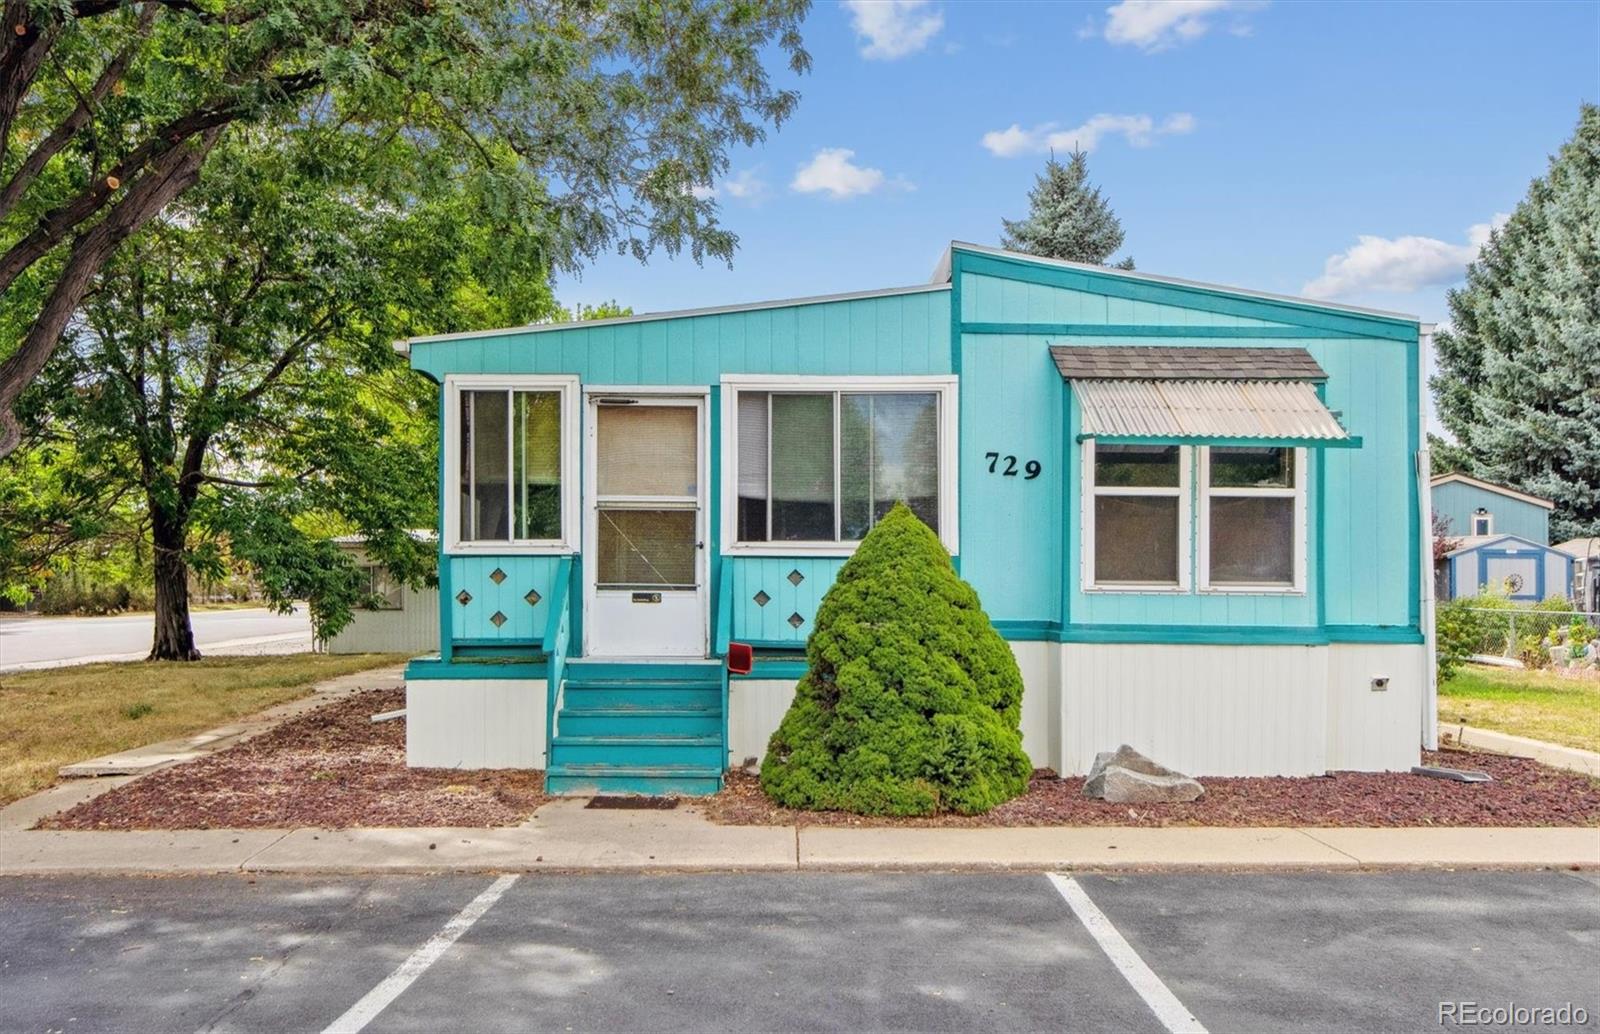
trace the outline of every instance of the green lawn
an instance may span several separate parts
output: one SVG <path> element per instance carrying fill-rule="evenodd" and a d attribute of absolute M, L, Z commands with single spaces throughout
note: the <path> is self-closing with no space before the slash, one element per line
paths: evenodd
<path fill-rule="evenodd" d="M 1440 686 L 1438 710 L 1441 724 L 1463 724 L 1600 752 L 1600 680 L 1564 678 L 1547 672 L 1504 669 L 1467 664 L 1451 679 Z"/>
<path fill-rule="evenodd" d="M 189 663 L 165 662 L 102 663 L 0 675 L 0 806 L 52 784 L 61 765 L 166 739 L 190 735 L 307 694 L 312 684 L 341 675 L 405 662 L 405 655 L 373 654 L 348 655 L 298 654 L 277 656 L 215 657 Z"/>

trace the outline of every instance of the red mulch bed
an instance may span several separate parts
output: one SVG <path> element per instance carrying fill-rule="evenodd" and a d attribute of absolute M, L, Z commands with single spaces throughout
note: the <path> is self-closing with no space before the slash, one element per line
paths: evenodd
<path fill-rule="evenodd" d="M 39 823 L 39 829 L 161 829 L 347 827 L 502 826 L 523 822 L 544 800 L 542 772 L 520 770 L 409 769 L 405 763 L 405 719 L 372 724 L 370 715 L 405 707 L 403 687 L 357 693 L 284 723 L 267 733 L 223 751 L 152 773 Z"/>
<path fill-rule="evenodd" d="M 779 808 L 762 793 L 757 778 L 742 772 L 730 773 L 723 792 L 697 803 L 712 821 L 741 825 L 931 826 L 950 827 L 1049 826 L 1341 826 L 1374 827 L 1435 826 L 1600 826 L 1600 780 L 1547 767 L 1531 760 L 1471 751 L 1443 750 L 1422 753 L 1425 764 L 1489 772 L 1493 783 L 1466 784 L 1408 774 L 1342 772 L 1320 777 L 1203 778 L 1206 795 L 1191 803 L 1139 805 L 1114 804 L 1082 796 L 1083 777 L 1059 778 L 1049 770 L 1037 770 L 1025 793 L 983 815 L 922 818 L 865 817 L 841 812 L 806 812 Z"/>

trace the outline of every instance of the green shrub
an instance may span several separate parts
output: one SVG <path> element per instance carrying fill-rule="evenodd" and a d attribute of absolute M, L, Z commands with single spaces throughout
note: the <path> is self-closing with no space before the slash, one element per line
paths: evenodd
<path fill-rule="evenodd" d="M 1022 679 L 1011 650 L 984 613 L 974 590 L 957 576 L 938 537 L 903 505 L 897 505 L 866 537 L 821 602 L 807 646 L 808 672 L 798 685 L 794 702 L 770 741 L 761 771 L 762 788 L 778 803 L 792 808 L 849 811 L 864 814 L 927 815 L 942 811 L 978 814 L 1025 791 L 1031 770 L 1019 733 Z"/>
<path fill-rule="evenodd" d="M 1438 679 L 1442 682 L 1451 679 L 1469 657 L 1478 652 L 1477 643 L 1480 636 L 1479 624 L 1481 616 L 1471 613 L 1468 606 L 1472 598 L 1459 598 L 1437 605 L 1435 617 L 1435 637 Z"/>
<path fill-rule="evenodd" d="M 137 720 L 154 712 L 154 706 L 146 702 L 138 702 L 124 707 L 121 712 L 124 717 L 130 720 Z"/>
<path fill-rule="evenodd" d="M 1548 666 L 1551 660 L 1548 647 L 1542 635 L 1537 633 L 1530 633 L 1520 637 L 1517 646 L 1517 655 L 1527 669 L 1536 669 Z"/>

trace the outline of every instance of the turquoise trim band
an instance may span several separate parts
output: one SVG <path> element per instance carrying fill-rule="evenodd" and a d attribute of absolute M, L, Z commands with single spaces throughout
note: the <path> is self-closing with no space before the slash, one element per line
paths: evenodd
<path fill-rule="evenodd" d="M 1009 641 L 1161 645 L 1292 645 L 1315 646 L 1333 643 L 1414 644 L 1423 643 L 1421 632 L 1415 627 L 1351 625 L 1321 628 L 1285 626 L 1163 626 L 1120 624 L 1073 625 L 1063 629 L 1051 621 L 994 621 L 995 628 Z"/>
<path fill-rule="evenodd" d="M 478 680 L 545 679 L 548 672 L 545 663 L 478 661 L 448 661 L 427 658 L 410 661 L 405 668 L 404 677 L 407 681 L 448 680 Z"/>
<path fill-rule="evenodd" d="M 1349 625 L 1332 625 L 1325 628 L 1330 643 L 1354 643 L 1415 645 L 1424 643 L 1425 639 L 1419 628 L 1395 626 Z"/>
<path fill-rule="evenodd" d="M 752 671 L 747 674 L 736 674 L 729 676 L 736 681 L 772 679 L 799 679 L 807 673 L 808 665 L 803 661 L 762 661 L 758 659 Z"/>
<path fill-rule="evenodd" d="M 1109 445 L 1120 444 L 1141 444 L 1156 442 L 1200 446 L 1247 447 L 1361 448 L 1364 440 L 1359 436 L 1351 436 L 1344 439 L 1292 438 L 1254 438 L 1158 435 L 1141 436 L 1137 435 L 1103 435 L 1081 434 L 1076 437 L 1079 442 L 1090 440 Z"/>
<path fill-rule="evenodd" d="M 992 322 L 960 323 L 960 333 L 979 335 L 1042 335 L 1068 337 L 1123 338 L 1254 339 L 1348 339 L 1366 336 L 1333 329 L 1295 326 L 1219 326 L 1040 323 Z"/>
<path fill-rule="evenodd" d="M 1097 274 L 1091 270 L 1048 267 L 1001 256 L 952 250 L 952 269 L 959 258 L 962 271 L 1001 278 L 1089 292 L 1118 298 L 1200 309 L 1243 318 L 1264 319 L 1300 327 L 1336 331 L 1343 335 L 1415 342 L 1419 330 L 1417 320 L 1328 310 L 1307 302 L 1244 296 L 1193 286 L 1133 280 L 1109 274 Z"/>

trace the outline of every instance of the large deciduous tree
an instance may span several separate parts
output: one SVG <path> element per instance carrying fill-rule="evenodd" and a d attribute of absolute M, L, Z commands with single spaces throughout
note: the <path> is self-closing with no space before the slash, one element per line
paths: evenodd
<path fill-rule="evenodd" d="M 1494 232 L 1468 270 L 1465 286 L 1449 293 L 1450 326 L 1436 334 L 1438 373 L 1431 381 L 1440 420 L 1470 458 L 1476 474 L 1555 501 L 1551 532 L 1555 539 L 1600 534 L 1600 106 L 1583 105 L 1576 134 L 1560 148 L 1502 228 Z"/>
<path fill-rule="evenodd" d="M 545 266 L 548 232 L 541 219 L 487 220 L 495 182 L 488 173 L 439 182 L 427 198 L 406 199 L 362 183 L 370 161 L 402 161 L 406 143 L 395 137 L 379 150 L 342 149 L 317 126 L 289 132 L 250 126 L 219 143 L 206 177 L 131 241 L 97 276 L 60 349 L 18 406 L 29 435 L 17 461 L 53 454 L 66 502 L 135 499 L 147 522 L 154 574 L 156 616 L 152 658 L 196 658 L 188 611 L 188 573 L 212 571 L 225 556 L 247 563 L 276 604 L 309 597 L 317 631 L 334 632 L 366 596 L 353 567 L 330 542 L 330 531 L 357 530 L 397 578 L 414 584 L 431 573 L 431 549 L 408 532 L 432 524 L 435 491 L 434 390 L 408 374 L 390 346 L 393 339 L 423 329 L 538 319 L 555 312 Z"/>
<path fill-rule="evenodd" d="M 797 31 L 808 0 L 88 0 L 3 0 L 0 59 L 0 457 L 17 447 L 21 432 L 12 408 L 70 329 L 97 278 L 143 229 L 215 167 L 218 148 L 245 127 L 319 129 L 336 152 L 369 149 L 399 160 L 369 163 L 358 182 L 409 205 L 456 174 L 480 177 L 484 221 L 541 221 L 544 267 L 568 268 L 612 245 L 642 258 L 655 248 L 728 258 L 736 238 L 717 223 L 714 204 L 691 190 L 725 171 L 730 146 L 754 143 L 793 110 L 797 94 L 774 86 L 762 58 L 773 51 L 797 72 L 810 65 Z"/>
<path fill-rule="evenodd" d="M 1076 149 L 1064 164 L 1051 155 L 1029 196 L 1029 215 L 1021 220 L 1003 220 L 1002 246 L 1008 249 L 1049 258 L 1104 265 L 1123 244 L 1124 232 L 1119 220 L 1097 187 L 1088 182 L 1087 155 Z M 1132 269 L 1134 264 L 1131 256 L 1117 263 L 1117 268 Z"/>

